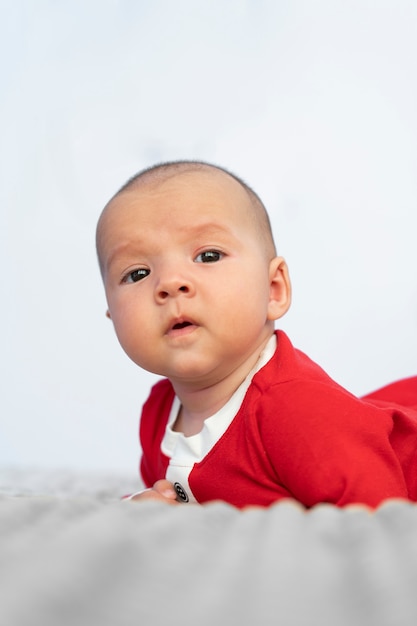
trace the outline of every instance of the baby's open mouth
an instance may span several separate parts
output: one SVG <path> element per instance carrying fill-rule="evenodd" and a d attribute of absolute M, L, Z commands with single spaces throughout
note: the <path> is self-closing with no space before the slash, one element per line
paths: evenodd
<path fill-rule="evenodd" d="M 181 316 L 179 316 L 171 320 L 167 329 L 167 334 L 178 337 L 184 335 L 191 333 L 198 325 L 191 319 L 187 319 Z"/>
<path fill-rule="evenodd" d="M 173 326 L 173 330 L 176 330 L 184 328 L 188 326 L 192 325 L 191 322 L 185 321 L 184 322 L 178 323 L 177 323 Z"/>

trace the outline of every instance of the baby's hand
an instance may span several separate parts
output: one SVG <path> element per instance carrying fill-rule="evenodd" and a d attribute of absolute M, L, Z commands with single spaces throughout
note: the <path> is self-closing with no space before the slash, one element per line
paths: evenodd
<path fill-rule="evenodd" d="M 177 494 L 172 484 L 168 480 L 161 479 L 154 484 L 152 488 L 149 488 L 134 494 L 127 499 L 135 501 L 154 500 L 158 500 L 163 501 L 168 504 L 179 504 L 177 500 Z"/>

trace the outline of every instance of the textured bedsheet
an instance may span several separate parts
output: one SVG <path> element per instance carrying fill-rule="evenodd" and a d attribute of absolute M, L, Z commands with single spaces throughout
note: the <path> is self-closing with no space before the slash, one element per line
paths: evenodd
<path fill-rule="evenodd" d="M 412 625 L 417 623 L 417 506 L 405 502 L 391 501 L 372 514 L 361 506 L 342 510 L 324 504 L 307 512 L 292 502 L 282 502 L 266 510 L 256 508 L 239 511 L 221 502 L 203 506 L 182 505 L 171 507 L 157 503 L 120 502 L 119 496 L 137 486 L 132 478 L 53 472 L 41 473 L 5 470 L 0 475 L 0 626 L 164 625 L 203 626 L 211 624 L 302 625 Z"/>

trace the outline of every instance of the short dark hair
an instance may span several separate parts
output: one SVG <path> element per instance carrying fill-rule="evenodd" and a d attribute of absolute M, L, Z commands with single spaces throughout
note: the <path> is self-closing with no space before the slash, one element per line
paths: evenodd
<path fill-rule="evenodd" d="M 239 183 L 250 197 L 251 201 L 260 206 L 267 215 L 266 208 L 258 195 L 245 181 L 229 170 L 221 166 L 200 160 L 176 160 L 163 162 L 144 168 L 130 178 L 126 182 L 116 193 L 114 197 L 141 183 L 147 183 L 158 182 L 187 171 L 202 171 L 208 169 L 213 169 L 218 170 L 231 177 Z"/>

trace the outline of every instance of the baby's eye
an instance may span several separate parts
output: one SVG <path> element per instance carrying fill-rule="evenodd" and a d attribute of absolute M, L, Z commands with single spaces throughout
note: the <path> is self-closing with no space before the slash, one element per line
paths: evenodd
<path fill-rule="evenodd" d="M 150 271 L 149 269 L 143 268 L 139 268 L 130 272 L 123 277 L 123 282 L 126 283 L 134 283 L 139 281 L 149 275 Z"/>
<path fill-rule="evenodd" d="M 213 263 L 218 261 L 222 259 L 224 255 L 220 252 L 215 250 L 209 250 L 201 253 L 195 258 L 195 262 L 200 263 Z"/>

